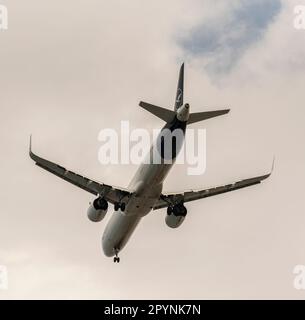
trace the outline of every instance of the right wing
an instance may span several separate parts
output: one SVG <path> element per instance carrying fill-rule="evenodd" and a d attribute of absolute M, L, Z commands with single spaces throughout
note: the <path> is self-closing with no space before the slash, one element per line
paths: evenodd
<path fill-rule="evenodd" d="M 57 164 L 42 158 L 33 153 L 30 141 L 30 149 L 29 154 L 31 158 L 35 161 L 36 165 L 46 170 L 80 188 L 95 195 L 99 195 L 104 198 L 108 201 L 113 204 L 121 202 L 125 197 L 130 197 L 131 193 L 128 189 L 120 188 L 105 184 L 97 182 L 75 173 Z"/>
<path fill-rule="evenodd" d="M 272 173 L 268 173 L 268 174 L 252 178 L 246 179 L 230 184 L 222 186 L 207 189 L 186 191 L 179 193 L 161 194 L 159 199 L 155 204 L 153 209 L 155 210 L 163 208 L 170 206 L 180 203 L 188 202 L 208 197 L 213 196 L 232 191 L 247 187 L 258 184 L 269 177 Z"/>

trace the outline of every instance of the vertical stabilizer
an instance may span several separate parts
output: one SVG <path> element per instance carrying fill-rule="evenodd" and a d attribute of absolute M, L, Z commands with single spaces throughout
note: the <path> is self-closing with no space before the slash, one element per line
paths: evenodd
<path fill-rule="evenodd" d="M 184 62 L 181 66 L 179 76 L 177 91 L 175 103 L 175 111 L 183 105 L 183 99 L 184 81 Z"/>

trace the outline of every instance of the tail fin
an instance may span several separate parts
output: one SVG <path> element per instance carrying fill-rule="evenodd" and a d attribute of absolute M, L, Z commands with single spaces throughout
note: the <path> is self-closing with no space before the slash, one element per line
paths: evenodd
<path fill-rule="evenodd" d="M 175 118 L 178 112 L 176 111 L 183 105 L 184 87 L 184 62 L 180 68 L 178 84 L 175 103 L 174 111 L 170 110 L 141 101 L 139 105 L 146 110 L 168 123 L 172 122 Z M 189 119 L 187 120 L 187 124 L 191 124 L 197 122 L 205 120 L 222 115 L 228 113 L 231 109 L 226 109 L 222 110 L 194 113 L 189 113 Z"/>
<path fill-rule="evenodd" d="M 174 110 L 176 111 L 183 105 L 184 85 L 184 62 L 181 66 L 179 74 L 179 78 L 178 82 L 177 91 L 176 95 L 175 106 Z"/>

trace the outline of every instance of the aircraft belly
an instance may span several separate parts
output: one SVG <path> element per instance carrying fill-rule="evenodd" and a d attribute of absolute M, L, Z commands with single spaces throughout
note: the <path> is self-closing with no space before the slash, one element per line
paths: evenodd
<path fill-rule="evenodd" d="M 118 211 L 114 212 L 105 229 L 102 241 L 103 250 L 106 256 L 113 256 L 115 253 L 115 249 L 121 251 L 128 241 L 142 217 L 148 214 L 152 209 L 162 190 L 162 185 L 149 186 L 144 183 L 140 182 L 137 192 L 131 197 L 127 204 L 124 212 Z"/>
<path fill-rule="evenodd" d="M 146 187 L 146 190 L 151 189 L 158 185 L 162 184 L 170 170 L 172 166 L 172 164 L 143 164 L 139 169 L 136 174 L 134 178 L 131 182 L 129 186 L 130 189 L 137 189 L 138 186 L 140 182 Z"/>
<path fill-rule="evenodd" d="M 115 256 L 115 249 L 121 251 L 126 244 L 141 219 L 141 216 L 135 215 L 126 215 L 119 211 L 114 212 L 111 218 L 106 227 L 102 240 L 102 244 L 103 250 L 106 256 Z"/>

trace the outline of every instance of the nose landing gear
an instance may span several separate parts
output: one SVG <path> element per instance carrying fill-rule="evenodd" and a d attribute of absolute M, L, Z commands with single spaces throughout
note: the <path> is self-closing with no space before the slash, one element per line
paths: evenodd
<path fill-rule="evenodd" d="M 114 263 L 119 263 L 120 262 L 120 258 L 118 257 L 114 257 Z"/>
<path fill-rule="evenodd" d="M 115 249 L 115 255 L 114 260 L 113 258 L 114 263 L 119 263 L 120 262 L 120 258 L 118 256 L 119 250 L 117 249 Z"/>

